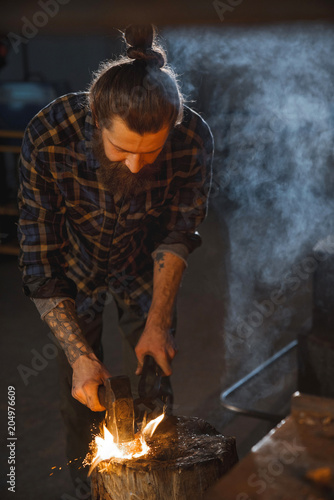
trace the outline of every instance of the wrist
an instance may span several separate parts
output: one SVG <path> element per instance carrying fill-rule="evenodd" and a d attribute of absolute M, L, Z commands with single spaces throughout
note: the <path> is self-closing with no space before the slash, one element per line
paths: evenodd
<path fill-rule="evenodd" d="M 93 349 L 86 343 L 79 342 L 74 345 L 65 346 L 67 347 L 64 350 L 70 365 L 74 368 L 74 364 L 75 365 L 81 364 L 84 360 L 90 359 L 91 360 L 96 360 L 98 359 L 94 353 Z"/>
<path fill-rule="evenodd" d="M 73 370 L 75 370 L 84 365 L 93 361 L 95 361 L 100 362 L 92 350 L 91 352 L 79 353 L 77 357 L 71 364 Z"/>
<path fill-rule="evenodd" d="M 172 323 L 172 313 L 161 308 L 151 307 L 149 311 L 146 323 L 146 327 L 163 330 L 170 330 Z"/>

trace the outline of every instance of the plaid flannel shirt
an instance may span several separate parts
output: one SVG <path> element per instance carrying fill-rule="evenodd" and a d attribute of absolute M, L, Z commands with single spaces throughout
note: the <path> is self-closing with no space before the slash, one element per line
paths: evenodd
<path fill-rule="evenodd" d="M 128 197 L 107 191 L 97 180 L 98 163 L 93 154 L 91 141 L 95 125 L 87 101 L 87 93 L 79 92 L 60 97 L 41 110 L 28 124 L 23 141 L 20 160 L 19 218 L 18 235 L 21 249 L 19 263 L 23 273 L 24 292 L 32 298 L 76 297 L 77 309 L 81 314 L 94 303 L 104 301 L 108 288 L 122 296 L 123 300 L 140 314 L 147 314 L 152 297 L 153 260 L 152 255 L 159 250 L 189 253 L 202 243 L 196 229 L 205 217 L 211 181 L 213 141 L 209 127 L 197 113 L 185 106 L 184 121 L 171 131 L 162 150 L 152 166 L 156 172 L 151 189 L 135 197 Z"/>

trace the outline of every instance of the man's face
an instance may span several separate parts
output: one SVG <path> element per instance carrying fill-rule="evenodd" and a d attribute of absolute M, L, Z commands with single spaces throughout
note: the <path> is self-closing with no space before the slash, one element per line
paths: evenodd
<path fill-rule="evenodd" d="M 131 131 L 120 117 L 114 117 L 112 125 L 109 129 L 97 129 L 93 139 L 93 149 L 96 157 L 100 164 L 98 171 L 98 176 L 101 183 L 109 190 L 113 192 L 124 193 L 135 195 L 148 189 L 156 173 L 152 165 L 161 151 L 167 139 L 170 129 L 167 125 L 156 133 L 148 133 L 141 135 Z"/>

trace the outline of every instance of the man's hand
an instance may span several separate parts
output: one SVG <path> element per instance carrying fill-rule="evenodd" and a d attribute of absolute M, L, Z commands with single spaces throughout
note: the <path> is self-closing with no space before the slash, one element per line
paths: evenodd
<path fill-rule="evenodd" d="M 86 355 L 81 355 L 72 365 L 73 370 L 72 385 L 72 396 L 80 402 L 88 407 L 93 411 L 104 411 L 105 409 L 100 403 L 98 397 L 98 386 L 105 383 L 104 382 L 107 378 L 111 377 L 111 375 L 102 363 L 98 359 L 93 353 Z"/>
<path fill-rule="evenodd" d="M 136 375 L 140 375 L 142 371 L 145 355 L 152 355 L 159 366 L 160 366 L 163 371 L 165 376 L 169 376 L 172 374 L 171 363 L 177 352 L 177 346 L 174 338 L 169 329 L 147 325 L 138 342 L 135 351 L 138 360 L 138 364 L 136 372 Z"/>

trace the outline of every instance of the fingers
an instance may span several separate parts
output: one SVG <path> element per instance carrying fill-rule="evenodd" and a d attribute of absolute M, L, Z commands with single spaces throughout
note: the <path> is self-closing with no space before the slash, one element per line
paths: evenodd
<path fill-rule="evenodd" d="M 143 365 L 138 363 L 135 373 L 137 375 L 141 375 L 142 373 Z"/>
<path fill-rule="evenodd" d="M 87 405 L 91 410 L 96 412 L 101 411 L 105 411 L 106 408 L 103 406 L 101 404 L 98 397 L 98 385 L 96 385 L 91 387 L 91 389 L 87 394 L 86 392 L 87 401 Z"/>
<path fill-rule="evenodd" d="M 94 411 L 104 411 L 105 409 L 101 404 L 98 397 L 98 387 L 108 378 L 112 376 L 100 361 L 82 357 L 83 359 L 73 368 L 72 387 L 72 396 L 82 404 Z"/>
<path fill-rule="evenodd" d="M 86 384 L 80 389 L 72 388 L 72 396 L 82 404 L 86 406 L 92 410 L 96 412 L 101 411 L 105 411 L 106 409 L 100 402 L 98 396 L 98 390 L 99 384 Z"/>
<path fill-rule="evenodd" d="M 82 404 L 86 406 L 86 404 L 87 400 L 84 392 L 75 388 L 73 385 L 71 393 L 72 397 L 78 401 Z"/>
<path fill-rule="evenodd" d="M 165 376 L 170 376 L 172 373 L 172 368 L 171 364 L 173 360 L 177 353 L 177 347 L 174 338 L 172 340 L 173 342 L 167 346 L 166 350 L 161 353 L 160 354 L 159 352 L 155 358 L 157 363 L 160 367 L 162 370 Z"/>
<path fill-rule="evenodd" d="M 158 365 L 159 365 L 163 372 L 163 376 L 170 376 L 172 373 L 171 363 L 167 361 L 166 357 L 165 359 L 159 360 L 161 361 L 156 360 Z"/>
<path fill-rule="evenodd" d="M 147 353 L 142 353 L 136 352 L 137 357 L 138 361 L 137 368 L 135 374 L 137 375 L 141 375 L 143 367 L 144 361 L 144 359 Z"/>
<path fill-rule="evenodd" d="M 154 352 L 151 350 L 145 352 L 143 351 L 136 350 L 137 360 L 138 358 L 138 363 L 136 371 L 136 375 L 140 375 L 142 372 L 144 361 L 146 355 L 151 355 L 159 366 L 163 372 L 164 376 L 169 376 L 172 374 L 172 370 L 171 363 L 177 352 L 176 346 L 174 347 L 170 346 L 169 350 L 161 350 Z"/>
<path fill-rule="evenodd" d="M 172 358 L 166 353 L 165 352 L 165 356 L 157 356 L 155 359 L 158 365 L 159 365 L 163 372 L 164 376 L 169 376 L 173 373 L 172 372 L 171 362 L 173 358 Z"/>

